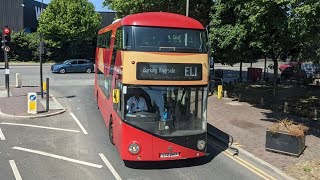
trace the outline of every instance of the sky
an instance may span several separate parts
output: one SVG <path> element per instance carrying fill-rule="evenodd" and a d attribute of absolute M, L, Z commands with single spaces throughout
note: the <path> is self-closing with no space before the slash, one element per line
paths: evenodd
<path fill-rule="evenodd" d="M 104 0 L 88 0 L 93 3 L 96 9 L 96 11 L 102 12 L 106 12 L 113 11 L 111 10 L 107 7 L 103 7 L 102 3 L 103 3 Z M 46 4 L 50 3 L 51 0 L 43 0 L 44 3 Z M 41 0 L 36 0 L 40 2 L 41 2 Z"/>

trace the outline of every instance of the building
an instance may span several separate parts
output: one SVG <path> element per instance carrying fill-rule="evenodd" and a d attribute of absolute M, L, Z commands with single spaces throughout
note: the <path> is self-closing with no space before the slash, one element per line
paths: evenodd
<path fill-rule="evenodd" d="M 101 27 L 104 27 L 109 25 L 112 24 L 112 23 L 115 19 L 115 12 L 99 12 L 102 18 Z"/>
<path fill-rule="evenodd" d="M 36 31 L 38 24 L 38 18 L 41 12 L 42 7 L 46 8 L 47 5 L 33 0 L 1 0 L 0 9 L 0 26 L 1 28 L 7 25 L 8 27 L 14 31 L 17 31 L 24 30 L 27 32 L 32 32 Z"/>
<path fill-rule="evenodd" d="M 14 31 L 18 31 L 23 30 L 26 32 L 36 32 L 38 25 L 38 19 L 43 9 L 47 8 L 47 4 L 43 4 L 40 2 L 33 0 L 0 0 L 0 26 L 1 30 L 6 25 Z M 101 27 L 107 26 L 112 23 L 115 17 L 115 12 L 99 12 L 102 18 L 102 22 Z"/>

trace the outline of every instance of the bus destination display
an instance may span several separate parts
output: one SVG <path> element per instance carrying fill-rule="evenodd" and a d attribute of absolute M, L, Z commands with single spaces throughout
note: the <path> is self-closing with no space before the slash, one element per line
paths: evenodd
<path fill-rule="evenodd" d="M 136 76 L 138 80 L 202 80 L 202 64 L 191 64 L 169 63 L 151 63 L 139 62 L 141 63 L 137 63 L 137 72 Z"/>

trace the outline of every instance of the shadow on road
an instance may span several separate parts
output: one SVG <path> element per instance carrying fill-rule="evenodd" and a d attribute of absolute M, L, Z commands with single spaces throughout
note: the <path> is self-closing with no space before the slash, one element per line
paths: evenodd
<path fill-rule="evenodd" d="M 66 96 L 62 96 L 56 97 L 57 99 L 66 98 L 68 99 L 78 97 L 75 95 L 70 95 Z"/>

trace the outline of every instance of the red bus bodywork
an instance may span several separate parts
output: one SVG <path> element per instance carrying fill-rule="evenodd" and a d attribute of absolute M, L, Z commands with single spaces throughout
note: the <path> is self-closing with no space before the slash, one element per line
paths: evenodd
<path fill-rule="evenodd" d="M 197 21 L 191 18 L 176 14 L 159 12 L 152 12 L 148 13 L 144 13 L 127 16 L 100 30 L 98 35 L 111 31 L 112 34 L 109 48 L 96 48 L 96 68 L 94 92 L 97 99 L 97 103 L 107 127 L 108 129 L 112 118 L 113 134 L 113 141 L 120 154 L 120 156 L 123 160 L 136 161 L 155 161 L 172 160 L 192 158 L 204 156 L 206 155 L 205 151 L 201 151 L 189 148 L 156 136 L 133 126 L 123 121 L 116 111 L 113 108 L 113 102 L 112 98 L 107 98 L 98 84 L 98 76 L 97 71 L 101 71 L 106 76 L 111 76 L 112 80 L 110 94 L 115 87 L 116 79 L 120 77 L 129 84 L 149 84 L 149 81 L 137 81 L 135 77 L 135 69 L 129 67 L 133 65 L 131 60 L 142 59 L 143 56 L 153 57 L 152 59 L 159 59 L 158 61 L 168 62 L 168 60 L 162 60 L 164 56 L 170 57 L 174 56 L 181 59 L 192 62 L 195 56 L 199 56 L 195 53 L 187 54 L 175 53 L 129 52 L 117 51 L 113 75 L 110 75 L 110 66 L 112 59 L 112 54 L 115 42 L 116 30 L 123 26 L 135 26 L 158 27 L 165 27 L 191 29 L 204 30 L 204 27 Z M 140 148 L 140 153 L 136 155 L 131 154 L 128 150 L 128 146 L 133 142 L 139 144 Z M 179 152 L 179 156 L 175 157 L 160 157 L 160 153 L 169 153 L 172 152 Z M 200 86 L 208 84 L 206 70 L 204 70 L 204 79 L 198 82 Z M 187 81 L 178 83 L 193 85 L 195 81 L 190 82 Z M 204 58 L 208 58 L 206 54 L 199 55 Z M 160 81 L 158 85 L 169 83 Z M 207 63 L 203 66 L 209 67 Z M 160 53 L 162 56 L 158 57 Z"/>

